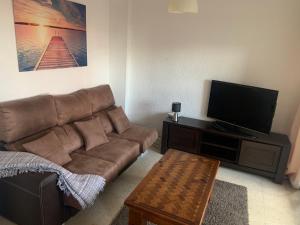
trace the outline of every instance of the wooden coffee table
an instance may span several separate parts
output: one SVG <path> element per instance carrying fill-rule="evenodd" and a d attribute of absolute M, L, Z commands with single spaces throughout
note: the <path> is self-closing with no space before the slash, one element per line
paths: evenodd
<path fill-rule="evenodd" d="M 220 162 L 216 160 L 210 159 L 200 156 L 172 149 L 169 149 L 162 159 L 158 162 L 125 201 L 125 205 L 129 208 L 129 225 L 146 225 L 147 221 L 159 225 L 198 225 L 202 223 L 207 205 L 212 191 L 216 175 Z"/>

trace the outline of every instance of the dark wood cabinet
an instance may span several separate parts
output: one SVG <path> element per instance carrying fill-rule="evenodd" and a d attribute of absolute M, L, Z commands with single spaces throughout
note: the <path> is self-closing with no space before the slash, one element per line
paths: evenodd
<path fill-rule="evenodd" d="M 245 136 L 239 134 L 220 131 L 213 128 L 212 122 L 183 117 L 180 117 L 178 122 L 174 122 L 168 118 L 163 121 L 163 130 L 161 152 L 163 155 L 169 148 L 173 148 L 191 153 L 198 154 L 213 158 L 219 159 L 222 163 L 223 166 L 241 170 L 272 178 L 278 183 L 282 182 L 284 178 L 290 151 L 290 141 L 286 135 L 276 133 L 272 133 L 269 135 L 259 134 L 255 137 Z"/>
<path fill-rule="evenodd" d="M 200 132 L 198 130 L 189 128 L 182 127 L 174 125 L 170 125 L 169 133 L 169 137 L 168 144 L 170 148 L 181 149 L 191 153 L 198 153 L 198 149 L 200 136 Z"/>
<path fill-rule="evenodd" d="M 238 164 L 241 165 L 266 171 L 272 172 L 276 172 L 276 170 L 278 166 L 279 160 L 281 153 L 281 147 L 267 144 L 258 143 L 247 141 L 243 141 L 241 148 L 241 151 Z"/>

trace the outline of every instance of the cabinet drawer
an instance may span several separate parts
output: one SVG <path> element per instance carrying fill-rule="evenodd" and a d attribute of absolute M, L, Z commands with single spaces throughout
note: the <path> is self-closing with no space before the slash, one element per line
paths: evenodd
<path fill-rule="evenodd" d="M 168 148 L 173 148 L 185 151 L 192 153 L 198 153 L 199 147 L 200 132 L 199 131 L 194 129 L 171 125 L 170 124 L 169 129 Z"/>
<path fill-rule="evenodd" d="M 267 171 L 272 172 L 276 172 L 281 152 L 281 148 L 278 146 L 264 144 L 247 141 L 243 141 L 242 144 L 239 161 L 239 164 L 245 166 L 253 168 Z"/>

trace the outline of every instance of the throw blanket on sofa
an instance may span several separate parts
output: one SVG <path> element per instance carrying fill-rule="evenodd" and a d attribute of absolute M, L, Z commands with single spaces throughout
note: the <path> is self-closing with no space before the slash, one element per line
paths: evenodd
<path fill-rule="evenodd" d="M 12 152 L 0 151 L 0 178 L 2 178 L 14 176 L 20 173 L 33 172 L 52 172 L 58 174 L 58 182 L 57 184 L 64 193 L 68 195 L 70 194 L 78 201 L 82 208 L 85 208 L 93 204 L 100 191 L 103 191 L 105 184 L 105 180 L 103 177 L 95 175 L 80 175 L 72 173 L 60 166 L 36 155 L 30 153 L 24 152 Z"/>

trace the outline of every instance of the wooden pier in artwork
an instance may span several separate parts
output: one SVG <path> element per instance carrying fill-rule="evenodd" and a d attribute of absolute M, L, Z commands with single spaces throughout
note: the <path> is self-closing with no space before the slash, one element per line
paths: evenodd
<path fill-rule="evenodd" d="M 55 69 L 60 68 L 74 67 L 78 67 L 79 66 L 76 60 L 68 48 L 65 42 L 62 37 L 58 36 L 53 36 L 50 41 L 48 45 L 41 56 L 37 64 L 36 65 L 35 70 Z"/>

